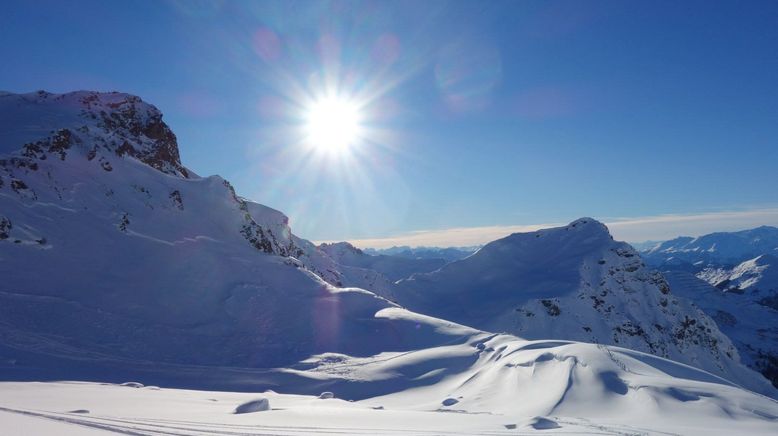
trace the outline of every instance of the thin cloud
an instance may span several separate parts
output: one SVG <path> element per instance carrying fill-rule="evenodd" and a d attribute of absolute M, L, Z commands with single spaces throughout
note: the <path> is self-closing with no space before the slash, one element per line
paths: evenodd
<path fill-rule="evenodd" d="M 673 214 L 628 218 L 603 219 L 615 239 L 631 242 L 640 242 L 650 240 L 665 240 L 680 236 L 696 236 L 718 231 L 733 231 L 756 227 L 762 225 L 778 225 L 778 207 L 748 210 L 714 212 L 694 214 Z M 352 239 L 348 241 L 356 246 L 366 248 L 386 248 L 394 246 L 428 246 L 445 247 L 481 245 L 516 232 L 529 232 L 544 228 L 560 226 L 567 223 L 543 223 L 545 224 L 472 227 L 464 227 L 438 230 L 416 231 L 389 237 L 366 239 Z"/>
<path fill-rule="evenodd" d="M 615 238 L 632 242 L 651 240 L 665 240 L 680 236 L 698 236 L 719 231 L 736 231 L 766 225 L 778 225 L 778 208 L 767 208 L 739 211 L 727 211 L 696 214 L 679 214 L 663 215 L 616 220 L 607 223 Z"/>

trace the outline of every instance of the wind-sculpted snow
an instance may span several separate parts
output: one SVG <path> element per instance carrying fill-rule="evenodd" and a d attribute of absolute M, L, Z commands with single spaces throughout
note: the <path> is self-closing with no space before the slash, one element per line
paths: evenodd
<path fill-rule="evenodd" d="M 524 341 L 511 336 L 472 332 L 449 344 L 415 351 L 360 357 L 329 353 L 308 359 L 305 369 L 277 373 L 296 394 L 211 392 L 79 383 L 0 383 L 0 429 L 11 435 L 15 426 L 40 433 L 81 434 L 86 431 L 129 432 L 136 434 L 238 434 L 255 435 L 350 434 L 409 434 L 420 435 L 525 434 L 537 431 L 570 434 L 754 434 L 773 434 L 778 422 L 778 402 L 744 390 L 709 373 L 657 357 L 625 349 L 564 341 Z M 418 316 L 396 309 L 389 309 L 379 316 L 414 319 Z M 258 413 L 239 413 L 247 409 Z"/>
<path fill-rule="evenodd" d="M 455 321 L 489 331 L 502 331 L 533 339 L 550 337 L 623 346 L 679 361 L 714 373 L 769 395 L 775 395 L 775 390 L 761 377 L 740 364 L 737 350 L 712 319 L 687 300 L 673 295 L 661 274 L 645 267 L 638 253 L 628 244 L 614 241 L 604 225 L 590 218 L 583 218 L 563 227 L 528 233 L 518 233 L 488 244 L 470 257 L 447 265 L 435 272 L 417 275 L 399 282 L 394 290 L 395 301 L 411 310 Z"/>

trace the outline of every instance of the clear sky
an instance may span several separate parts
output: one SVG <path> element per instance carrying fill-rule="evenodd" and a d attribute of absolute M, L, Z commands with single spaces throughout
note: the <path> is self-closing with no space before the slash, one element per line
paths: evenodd
<path fill-rule="evenodd" d="M 676 235 L 778 223 L 778 1 L 453 1 L 332 2 L 74 1 L 3 1 L 0 6 L 0 89 L 13 92 L 91 90 L 116 90 L 136 94 L 159 107 L 178 137 L 184 164 L 201 175 L 219 174 L 232 182 L 240 194 L 288 213 L 295 233 L 313 240 L 371 240 L 372 246 L 411 241 L 415 244 L 466 245 L 462 235 L 489 231 L 494 235 L 534 225 L 565 222 L 587 215 L 615 224 L 615 236 L 630 240 L 661 239 Z M 302 142 L 310 103 L 329 91 L 359 103 L 360 136 L 345 153 L 319 153 Z"/>

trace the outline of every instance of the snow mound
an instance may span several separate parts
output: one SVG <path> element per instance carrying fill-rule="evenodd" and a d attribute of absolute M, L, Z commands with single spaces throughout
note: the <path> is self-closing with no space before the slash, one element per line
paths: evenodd
<path fill-rule="evenodd" d="M 270 410 L 270 404 L 268 398 L 258 398 L 258 399 L 246 402 L 240 405 L 235 409 L 234 414 L 242 414 L 266 411 Z"/>

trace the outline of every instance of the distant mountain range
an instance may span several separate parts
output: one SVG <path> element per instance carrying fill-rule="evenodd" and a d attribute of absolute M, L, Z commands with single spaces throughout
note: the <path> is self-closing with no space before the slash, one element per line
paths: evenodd
<path fill-rule="evenodd" d="M 691 270 L 702 269 L 710 264 L 734 266 L 744 261 L 765 254 L 778 255 L 778 228 L 769 226 L 763 226 L 752 229 L 734 232 L 718 232 L 696 237 L 680 237 L 667 241 L 659 243 L 652 247 L 643 249 L 641 254 L 650 265 L 660 267 L 667 265 L 675 269 L 684 268 Z"/>
<path fill-rule="evenodd" d="M 438 247 L 418 247 L 396 246 L 390 248 L 380 249 L 368 248 L 364 249 L 365 253 L 373 255 L 389 255 L 399 257 L 414 259 L 441 259 L 446 262 L 450 262 L 464 258 L 472 254 L 480 248 L 480 246 L 466 247 L 448 247 L 444 248 Z"/>

